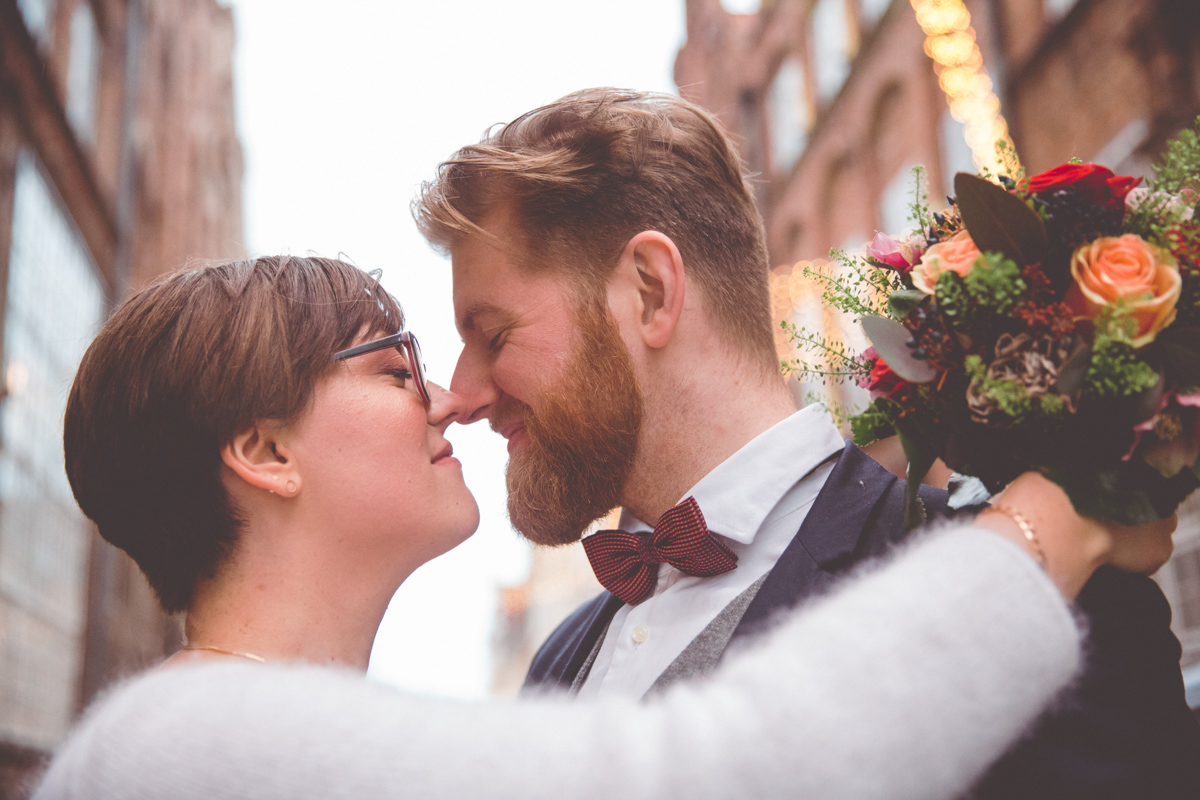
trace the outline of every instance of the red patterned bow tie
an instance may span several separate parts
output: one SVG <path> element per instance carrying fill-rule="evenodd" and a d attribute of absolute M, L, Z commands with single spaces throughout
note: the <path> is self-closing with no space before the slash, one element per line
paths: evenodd
<path fill-rule="evenodd" d="M 637 534 L 619 530 L 603 530 L 583 539 L 584 548 L 598 581 L 609 591 L 627 604 L 637 604 L 647 597 L 653 589 L 657 580 L 659 563 L 668 563 L 688 575 L 707 577 L 717 575 L 736 568 L 737 556 L 710 533 L 697 503 L 691 496 L 662 515 L 653 532 Z"/>

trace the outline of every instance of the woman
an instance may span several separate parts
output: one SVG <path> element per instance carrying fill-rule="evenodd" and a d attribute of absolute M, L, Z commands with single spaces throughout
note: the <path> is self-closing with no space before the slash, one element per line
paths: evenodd
<path fill-rule="evenodd" d="M 1004 495 L 1006 510 L 987 512 L 973 525 L 940 531 L 791 620 L 700 688 L 681 687 L 648 704 L 460 704 L 412 697 L 360 680 L 376 628 L 394 591 L 413 569 L 463 540 L 477 525 L 477 512 L 443 432 L 459 411 L 457 398 L 424 380 L 414 339 L 403 332 L 401 310 L 370 276 L 337 261 L 278 257 L 180 272 L 139 293 L 117 311 L 85 354 L 69 399 L 64 436 L 68 474 L 80 505 L 107 538 L 139 562 L 167 611 L 186 611 L 187 646 L 162 669 L 132 680 L 97 703 L 53 762 L 38 797 L 301 797 L 417 795 L 512 797 L 770 796 L 931 798 L 959 796 L 1070 679 L 1079 662 L 1079 634 L 1066 604 L 1100 563 L 1151 571 L 1169 556 L 1171 523 L 1125 532 L 1076 516 L 1062 492 L 1037 475 L 1022 476 Z M 890 658 L 886 681 L 872 665 L 883 653 Z"/>

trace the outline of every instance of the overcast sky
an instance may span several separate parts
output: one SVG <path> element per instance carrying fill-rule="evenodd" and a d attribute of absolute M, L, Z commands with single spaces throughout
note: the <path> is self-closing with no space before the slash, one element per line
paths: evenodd
<path fill-rule="evenodd" d="M 346 257 L 364 269 L 383 269 L 383 284 L 403 302 L 411 328 L 420 336 L 432 380 L 447 385 L 460 344 L 453 325 L 448 262 L 433 253 L 416 232 L 408 208 L 416 187 L 457 147 L 477 140 L 485 128 L 583 87 L 606 85 L 673 92 L 672 64 L 683 38 L 684 0 L 253 0 L 233 0 L 238 36 L 236 72 L 239 127 L 245 154 L 246 245 L 251 254 L 289 253 Z M 490 636 L 498 586 L 522 583 L 528 568 L 528 549 L 510 529 L 504 511 L 504 442 L 484 426 L 452 427 L 448 434 L 481 507 L 483 523 L 471 541 L 418 571 L 396 595 L 377 639 L 371 667 L 372 676 L 414 690 L 463 697 L 484 697 L 490 686 Z"/>

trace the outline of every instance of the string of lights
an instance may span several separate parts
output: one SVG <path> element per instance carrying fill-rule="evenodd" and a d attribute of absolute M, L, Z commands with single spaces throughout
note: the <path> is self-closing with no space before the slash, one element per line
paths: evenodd
<path fill-rule="evenodd" d="M 1002 163 L 996 151 L 997 141 L 1012 145 L 1007 123 L 1000 112 L 1000 101 L 995 92 L 993 82 L 984 66 L 969 12 L 961 0 L 910 0 L 918 22 L 926 36 L 924 51 L 934 62 L 940 87 L 946 95 L 952 116 L 964 125 L 966 140 L 978 168 L 997 171 Z"/>
<path fill-rule="evenodd" d="M 1003 165 L 997 151 L 997 142 L 1008 144 L 1009 166 L 1015 166 L 1015 151 L 993 82 L 984 65 L 970 13 L 961 0 L 910 0 L 918 23 L 925 35 L 924 51 L 934 63 L 939 85 L 946 97 L 952 116 L 963 125 L 965 138 L 977 168 L 998 172 Z M 777 319 L 794 319 L 799 308 L 821 308 L 821 288 L 803 272 L 806 267 L 820 266 L 828 262 L 822 260 L 803 262 L 777 269 L 771 283 L 773 310 Z M 823 308 L 821 313 L 806 322 L 837 344 L 845 339 L 844 321 L 830 308 Z M 776 330 L 776 341 L 781 359 L 797 356 L 795 345 L 783 330 Z M 818 387 L 817 393 L 826 393 L 829 387 Z"/>

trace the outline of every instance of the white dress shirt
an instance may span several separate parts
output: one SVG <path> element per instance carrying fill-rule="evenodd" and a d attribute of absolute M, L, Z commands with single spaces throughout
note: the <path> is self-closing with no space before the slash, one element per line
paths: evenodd
<path fill-rule="evenodd" d="M 661 564 L 653 594 L 636 606 L 625 605 L 615 614 L 579 695 L 582 699 L 606 696 L 641 698 L 659 677 L 722 610 L 774 566 L 795 535 L 834 466 L 825 462 L 844 448 L 843 439 L 824 405 L 812 405 L 799 411 L 759 435 L 711 471 L 678 500 L 695 497 L 709 528 L 738 556 L 737 568 L 711 578 L 688 576 L 668 564 Z M 623 511 L 618 527 L 629 532 L 651 531 L 653 527 Z"/>

